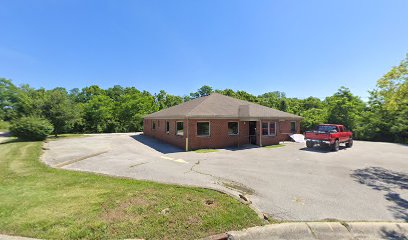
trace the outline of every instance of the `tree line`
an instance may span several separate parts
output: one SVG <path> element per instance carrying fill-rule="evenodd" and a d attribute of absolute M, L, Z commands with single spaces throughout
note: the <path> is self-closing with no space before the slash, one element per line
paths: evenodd
<path fill-rule="evenodd" d="M 12 122 L 23 117 L 31 116 L 47 120 L 53 125 L 53 134 L 70 133 L 103 133 L 143 131 L 143 117 L 147 114 L 185 102 L 195 98 L 208 95 L 214 92 L 303 116 L 302 131 L 309 130 L 321 123 L 340 123 L 352 130 L 356 139 L 408 143 L 408 55 L 399 65 L 394 67 L 379 80 L 378 79 L 376 89 L 369 91 L 369 101 L 365 102 L 345 87 L 340 87 L 338 91 L 322 100 L 315 97 L 310 97 L 303 99 L 287 97 L 284 92 L 274 91 L 265 93 L 257 96 L 244 91 L 235 91 L 231 89 L 218 90 L 206 85 L 194 92 L 184 96 L 171 95 L 163 90 L 156 94 L 139 90 L 134 87 L 123 87 L 118 85 L 104 90 L 95 84 L 81 89 L 75 88 L 69 91 L 60 87 L 49 90 L 42 88 L 36 89 L 26 85 L 17 86 L 10 80 L 0 77 L 0 121 L 7 122 Z"/>

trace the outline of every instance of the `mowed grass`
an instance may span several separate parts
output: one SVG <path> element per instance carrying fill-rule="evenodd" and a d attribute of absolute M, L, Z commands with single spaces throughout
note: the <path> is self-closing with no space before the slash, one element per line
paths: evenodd
<path fill-rule="evenodd" d="M 140 181 L 58 169 L 49 168 L 39 161 L 42 142 L 26 142 L 10 141 L 0 144 L 0 234 L 16 235 L 48 239 L 116 239 L 133 238 L 156 239 L 194 239 L 231 230 L 240 229 L 262 224 L 261 220 L 257 216 L 249 207 L 226 195 L 215 191 L 198 188 L 161 184 L 145 181 Z"/>
<path fill-rule="evenodd" d="M 192 152 L 199 153 L 205 153 L 218 152 L 218 150 L 216 149 L 197 149 L 199 150 L 195 150 Z"/>
<path fill-rule="evenodd" d="M 283 144 L 276 144 L 278 145 L 274 145 L 264 146 L 264 148 L 271 149 L 283 147 L 286 145 Z"/>

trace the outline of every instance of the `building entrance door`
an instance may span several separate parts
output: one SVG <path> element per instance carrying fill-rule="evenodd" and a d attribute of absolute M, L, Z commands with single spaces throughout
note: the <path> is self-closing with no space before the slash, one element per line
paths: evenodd
<path fill-rule="evenodd" d="M 256 121 L 250 121 L 249 124 L 249 143 L 252 144 L 256 145 Z"/>

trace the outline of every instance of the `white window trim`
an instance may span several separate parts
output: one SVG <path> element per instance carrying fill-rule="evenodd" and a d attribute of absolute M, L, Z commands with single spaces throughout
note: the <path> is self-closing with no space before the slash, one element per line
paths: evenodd
<path fill-rule="evenodd" d="M 239 121 L 228 121 L 227 126 L 227 132 L 229 129 L 228 128 L 228 124 L 231 123 L 238 123 L 238 130 L 237 134 L 232 134 L 228 133 L 228 135 L 232 136 L 236 136 L 239 135 L 239 131 L 240 133 L 239 129 L 240 125 Z"/>
<path fill-rule="evenodd" d="M 276 121 L 261 121 L 261 132 L 262 136 L 274 136 L 274 138 L 277 134 L 277 125 Z M 263 135 L 263 129 L 262 125 L 263 123 L 267 123 L 268 125 L 268 133 L 267 135 Z M 270 129 L 271 131 L 270 125 L 273 123 L 275 126 L 275 130 L 273 134 L 271 134 Z"/>
<path fill-rule="evenodd" d="M 267 136 L 276 136 L 277 134 L 277 126 L 276 122 L 272 122 L 268 122 L 268 131 L 269 135 Z M 274 132 L 272 135 L 270 131 L 271 130 L 270 125 L 273 123 L 274 125 Z"/>
<path fill-rule="evenodd" d="M 176 121 L 175 126 L 175 131 L 177 136 L 184 136 L 184 121 Z M 183 123 L 183 134 L 179 134 L 178 131 L 177 127 L 177 123 L 179 123 L 179 122 Z"/>
<path fill-rule="evenodd" d="M 210 121 L 197 121 L 196 124 L 196 136 L 199 137 L 210 137 L 211 135 L 211 125 Z M 209 134 L 207 135 L 198 135 L 198 123 L 208 123 L 209 125 Z"/>

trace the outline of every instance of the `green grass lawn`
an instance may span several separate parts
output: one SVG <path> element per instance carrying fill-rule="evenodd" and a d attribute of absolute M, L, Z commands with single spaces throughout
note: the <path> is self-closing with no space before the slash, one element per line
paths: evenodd
<path fill-rule="evenodd" d="M 41 142 L 25 142 L 12 141 L 0 143 L 0 233 L 5 234 L 51 239 L 113 239 L 134 238 L 157 239 L 193 239 L 230 230 L 240 229 L 262 224 L 261 220 L 257 216 L 249 207 L 226 195 L 215 191 L 198 188 L 186 187 L 111 177 L 93 174 L 50 168 L 40 162 L 39 157 L 41 153 Z"/>
<path fill-rule="evenodd" d="M 216 149 L 197 149 L 199 150 L 195 150 L 192 152 L 199 153 L 205 153 L 218 152 L 218 150 Z"/>
<path fill-rule="evenodd" d="M 278 145 L 274 145 L 264 146 L 264 148 L 271 149 L 283 147 L 286 145 L 283 144 L 276 144 Z"/>
<path fill-rule="evenodd" d="M 61 139 L 70 138 L 79 138 L 88 137 L 87 135 L 81 134 L 61 134 L 56 137 L 53 135 L 48 136 L 47 139 L 49 141 L 57 140 Z"/>

